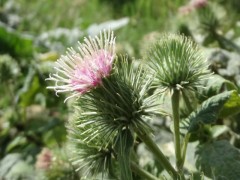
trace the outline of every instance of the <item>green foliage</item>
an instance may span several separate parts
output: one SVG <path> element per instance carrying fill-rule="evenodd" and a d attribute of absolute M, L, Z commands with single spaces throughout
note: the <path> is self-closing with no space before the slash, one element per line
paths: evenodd
<path fill-rule="evenodd" d="M 228 142 L 224 140 L 221 141 L 209 142 L 198 147 L 197 151 L 195 152 L 197 157 L 197 160 L 196 164 L 198 169 L 204 173 L 204 175 L 214 179 L 228 179 L 235 180 L 239 179 L 240 173 L 240 153 L 238 149 L 234 147 Z"/>
<path fill-rule="evenodd" d="M 203 102 L 201 106 L 198 109 L 198 110 L 191 113 L 188 118 L 189 120 L 189 124 L 188 131 L 191 133 L 196 131 L 202 126 L 205 124 L 210 124 L 214 123 L 217 119 L 220 111 L 223 107 L 225 103 L 229 100 L 234 91 L 227 91 L 214 96 L 210 98 Z"/>
<path fill-rule="evenodd" d="M 13 154 L 9 154 L 0 161 L 0 177 L 6 179 L 16 180 L 21 179 L 30 179 L 34 177 L 34 170 L 30 163 L 24 160 L 19 153 L 15 153 Z"/>
<path fill-rule="evenodd" d="M 33 102 L 34 97 L 39 90 L 40 88 L 40 84 L 39 79 L 36 75 L 35 77 L 35 70 L 33 68 L 29 68 L 29 72 L 24 83 L 24 84 L 23 88 L 19 91 L 19 95 L 21 103 L 21 106 L 27 107 L 28 106 Z"/>
<path fill-rule="evenodd" d="M 232 116 L 240 112 L 240 98 L 239 94 L 235 91 L 231 94 L 231 97 L 229 99 L 224 105 L 220 113 L 220 117 L 223 118 L 230 116 Z"/>
<path fill-rule="evenodd" d="M 199 88 L 199 93 L 197 93 L 197 98 L 200 103 L 201 103 L 205 100 L 211 97 L 220 93 L 224 90 L 229 90 L 229 91 L 233 90 L 237 90 L 236 84 L 235 86 L 234 83 L 220 76 L 220 75 L 215 74 L 211 76 L 211 78 L 205 80 L 203 84 L 204 88 Z"/>
<path fill-rule="evenodd" d="M 17 77 L 18 72 L 19 74 L 19 69 L 18 65 L 13 58 L 12 58 L 8 55 L 0 55 L 0 82 L 4 84 Z"/>
<path fill-rule="evenodd" d="M 239 47 L 239 0 L 233 0 L 227 1 L 219 0 L 212 2 L 208 1 L 208 5 L 203 8 L 193 9 L 185 15 L 179 15 L 177 9 L 187 1 L 143 0 L 122 1 L 96 0 L 87 1 L 83 0 L 63 1 L 59 2 L 44 0 L 39 1 L 17 0 L 2 0 L 0 4 L 0 21 L 5 23 L 0 25 L 0 157 L 0 179 L 81 179 L 116 179 L 123 174 L 130 174 L 129 163 L 134 160 L 143 175 L 144 170 L 163 179 L 170 179 L 163 170 L 162 164 L 150 155 L 146 148 L 139 152 L 142 142 L 133 131 L 140 130 L 148 134 L 153 133 L 157 144 L 170 159 L 174 159 L 172 152 L 172 139 L 168 117 L 159 116 L 160 112 L 160 107 L 164 106 L 167 113 L 171 111 L 167 92 L 163 94 L 165 101 L 157 97 L 160 93 L 152 95 L 155 89 L 151 89 L 152 79 L 152 72 L 138 60 L 152 42 L 156 43 L 149 52 L 152 60 L 156 61 L 152 68 L 158 71 L 154 87 L 187 89 L 193 85 L 195 92 L 182 90 L 180 103 L 182 121 L 189 132 L 182 133 L 181 144 L 188 141 L 188 136 L 190 132 L 190 141 L 199 140 L 196 153 L 197 163 L 188 159 L 196 147 L 188 151 L 183 173 L 191 179 L 205 179 L 204 175 L 212 179 L 239 179 L 239 152 L 236 148 L 240 147 L 239 133 L 240 129 L 239 112 L 240 107 L 239 88 L 240 84 Z M 87 95 L 78 99 L 74 106 L 81 105 L 68 125 L 69 149 L 65 152 L 66 134 L 65 123 L 72 111 L 72 102 L 63 105 L 63 98 L 56 98 L 54 93 L 46 90 L 46 84 L 44 80 L 50 72 L 52 64 L 68 46 L 73 46 L 86 35 L 91 34 L 91 29 L 106 28 L 109 24 L 117 27 L 117 51 L 126 53 L 137 58 L 130 61 L 124 58 L 115 62 L 113 73 L 108 79 L 104 79 L 102 86 L 95 89 Z M 39 152 L 43 147 L 47 147 L 54 151 L 53 161 L 50 169 L 45 170 L 35 168 L 35 163 Z M 192 41 L 180 35 L 168 37 L 160 35 L 162 31 L 173 32 L 179 32 L 179 23 L 181 32 L 188 34 Z M 204 46 L 203 50 L 206 54 L 208 61 L 204 66 L 197 66 L 206 60 L 202 57 L 197 44 Z M 121 18 L 128 18 L 128 24 L 120 28 L 116 22 Z M 215 74 L 210 77 L 203 74 L 207 72 L 208 64 Z M 134 172 L 133 179 L 147 179 Z M 196 172 L 191 172 L 194 165 L 198 165 Z M 121 179 L 130 179 L 129 175 Z M 189 123 L 183 120 L 188 117 Z M 62 154 L 54 153 L 61 150 Z M 158 41 L 158 36 L 163 38 Z M 164 83 L 171 80 L 170 84 Z M 226 141 L 215 141 L 221 139 Z M 187 56 L 191 58 L 181 58 Z M 149 116 L 154 114 L 158 116 Z"/>
<path fill-rule="evenodd" d="M 19 59 L 21 57 L 30 57 L 33 55 L 33 51 L 34 47 L 33 46 L 33 42 L 32 38 L 24 36 L 24 35 L 18 33 L 11 29 L 10 29 L 2 24 L 0 24 L 0 46 L 2 47 L 0 51 L 1 54 L 6 53 L 7 53 L 16 58 L 17 59 Z"/>

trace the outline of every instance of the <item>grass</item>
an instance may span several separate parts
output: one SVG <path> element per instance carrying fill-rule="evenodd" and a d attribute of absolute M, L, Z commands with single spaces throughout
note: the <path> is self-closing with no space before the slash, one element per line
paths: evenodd
<path fill-rule="evenodd" d="M 122 18 L 123 17 L 130 17 L 130 23 L 116 32 L 118 42 L 128 42 L 133 49 L 135 55 L 139 58 L 140 50 L 140 40 L 142 40 L 143 36 L 152 31 L 168 31 L 169 22 L 177 12 L 178 7 L 184 4 L 184 0 L 167 1 L 163 0 L 137 0 L 127 1 L 123 4 L 119 4 L 119 1 L 115 0 L 112 1 L 108 0 L 93 0 L 89 1 L 85 0 L 74 0 L 70 1 L 66 0 L 59 1 L 47 0 L 35 1 L 19 0 L 20 10 L 19 14 L 22 18 L 22 22 L 18 27 L 18 31 L 26 31 L 31 34 L 36 36 L 45 31 L 51 30 L 60 27 L 70 28 L 77 27 L 83 30 L 87 29 L 92 23 L 101 23 L 109 20 Z"/>

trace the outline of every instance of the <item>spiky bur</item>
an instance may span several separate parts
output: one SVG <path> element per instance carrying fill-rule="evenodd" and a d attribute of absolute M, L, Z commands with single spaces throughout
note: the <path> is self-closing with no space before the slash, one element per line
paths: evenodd
<path fill-rule="evenodd" d="M 220 23 L 218 19 L 214 13 L 209 5 L 207 5 L 202 8 L 198 9 L 198 16 L 200 23 L 200 27 L 205 31 L 209 33 L 214 35 L 217 31 L 218 26 L 219 28 Z"/>
<path fill-rule="evenodd" d="M 151 96 L 148 96 L 148 90 L 151 85 L 152 77 L 147 77 L 147 74 L 141 65 L 137 65 L 135 66 L 125 58 L 115 61 L 112 74 L 102 80 L 102 84 L 96 88 L 82 95 L 76 103 L 76 107 L 81 107 L 78 109 L 79 115 L 74 119 L 76 128 L 82 128 L 81 130 L 75 131 L 82 140 L 80 141 L 75 140 L 76 144 L 81 142 L 81 146 L 86 147 L 86 148 L 75 147 L 75 151 L 78 153 L 75 159 L 75 164 L 78 164 L 80 170 L 84 167 L 80 164 L 85 164 L 87 168 L 92 169 L 91 172 L 99 172 L 93 169 L 99 169 L 100 161 L 96 164 L 96 158 L 92 159 L 90 157 L 102 157 L 101 152 L 111 152 L 112 156 L 104 155 L 106 163 L 110 161 L 108 157 L 112 158 L 114 153 L 116 154 L 117 158 L 121 158 L 118 151 L 110 151 L 109 148 L 115 147 L 118 141 L 115 139 L 119 139 L 119 135 L 126 130 L 133 136 L 132 132 L 137 131 L 148 133 L 152 130 L 151 129 L 145 120 L 152 114 L 159 111 L 158 106 L 154 102 L 155 97 Z M 129 146 L 133 144 L 124 141 L 129 138 L 124 138 L 122 144 Z M 91 152 L 88 148 L 93 149 Z M 107 171 L 103 169 L 106 172 L 110 172 L 110 170 Z M 124 155 L 122 152 L 120 155 Z"/>
<path fill-rule="evenodd" d="M 207 36 L 205 42 L 216 40 L 221 48 L 231 51 L 233 51 L 240 52 L 240 47 L 234 43 L 230 40 L 226 38 L 220 33 L 218 29 L 220 28 L 221 22 L 220 20 L 213 11 L 214 7 L 207 5 L 197 11 L 198 12 L 198 16 L 200 23 L 200 28 L 206 32 L 207 34 Z"/>
<path fill-rule="evenodd" d="M 68 153 L 71 157 L 70 160 L 75 167 L 76 167 L 76 171 L 80 171 L 82 177 L 92 177 L 97 175 L 102 174 L 102 177 L 109 177 L 114 178 L 116 175 L 116 170 L 113 168 L 116 163 L 116 159 L 112 147 L 112 143 L 106 144 L 100 137 L 96 136 L 86 143 L 86 141 L 92 134 L 91 125 L 87 125 L 83 126 L 79 125 L 79 121 L 81 121 L 78 116 L 80 116 L 75 114 L 76 117 L 72 119 L 69 123 L 67 127 L 68 131 Z M 78 121 L 75 120 L 77 117 Z"/>
<path fill-rule="evenodd" d="M 55 68 L 55 72 L 46 80 L 54 81 L 55 85 L 47 87 L 49 89 L 54 89 L 56 92 L 56 94 L 66 92 L 70 92 L 70 96 L 66 98 L 66 100 L 73 97 L 77 97 L 96 87 L 102 83 L 102 78 L 107 77 L 110 73 L 112 69 L 112 65 L 115 55 L 115 38 L 112 32 L 109 30 L 107 31 L 100 32 L 100 35 L 93 38 L 91 37 L 85 38 L 83 44 L 79 43 L 78 50 L 79 51 L 75 51 L 72 47 L 68 50 L 67 55 L 61 56 L 61 58 L 57 60 Z"/>
<path fill-rule="evenodd" d="M 81 97 L 77 104 L 81 109 L 82 113 L 81 114 L 83 121 L 81 121 L 81 125 L 88 124 L 92 124 L 93 128 L 94 136 L 88 137 L 101 136 L 108 141 L 110 141 L 118 131 L 127 128 L 136 129 L 144 131 L 148 131 L 149 127 L 144 118 L 148 118 L 150 113 L 155 113 L 157 108 L 157 104 L 153 102 L 154 98 L 153 96 L 148 97 L 148 90 L 151 85 L 152 77 L 147 77 L 147 73 L 140 64 L 134 67 L 133 63 L 128 61 L 124 56 L 123 59 L 118 59 L 114 65 L 114 69 L 112 74 L 106 78 L 103 79 L 101 86 L 98 87 Z M 97 132 L 94 128 L 100 129 Z"/>
<path fill-rule="evenodd" d="M 197 45 L 189 39 L 181 35 L 166 34 L 151 47 L 147 53 L 146 59 L 150 61 L 150 67 L 156 75 L 154 86 L 162 91 L 175 89 L 180 90 L 194 90 L 201 85 L 202 81 L 210 76 L 211 73 L 209 72 L 207 60 L 203 58 L 201 53 Z"/>

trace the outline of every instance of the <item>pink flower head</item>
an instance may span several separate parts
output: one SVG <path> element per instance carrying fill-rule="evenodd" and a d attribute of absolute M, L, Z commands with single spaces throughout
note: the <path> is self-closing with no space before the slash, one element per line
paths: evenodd
<path fill-rule="evenodd" d="M 191 0 L 190 4 L 196 9 L 205 7 L 207 5 L 208 1 L 206 0 Z"/>
<path fill-rule="evenodd" d="M 188 5 L 184 5 L 186 6 L 181 6 L 178 10 L 180 14 L 185 15 L 190 14 L 188 13 L 192 12 L 193 9 L 192 6 Z"/>
<path fill-rule="evenodd" d="M 47 87 L 49 89 L 54 89 L 56 92 L 56 94 L 64 92 L 70 92 L 73 94 L 64 100 L 70 99 L 69 98 L 81 95 L 102 83 L 102 78 L 103 78 L 109 75 L 112 69 L 112 65 L 115 55 L 115 38 L 112 31 L 106 31 L 100 32 L 100 35 L 94 38 L 90 37 L 85 39 L 83 44 L 79 43 L 78 52 L 77 52 L 72 48 L 68 49 L 67 55 L 61 56 L 61 58 L 57 60 L 55 68 L 56 72 L 50 76 L 47 80 L 55 81 L 55 85 Z"/>
<path fill-rule="evenodd" d="M 208 2 L 208 0 L 192 0 L 187 4 L 185 5 L 180 7 L 178 10 L 180 14 L 185 15 L 189 14 L 191 12 L 195 9 L 197 9 L 202 8 L 206 6 Z"/>
<path fill-rule="evenodd" d="M 37 160 L 35 165 L 37 169 L 41 169 L 46 170 L 50 168 L 52 161 L 53 156 L 51 151 L 49 149 L 45 148 L 41 151 L 41 153 L 37 156 Z"/>

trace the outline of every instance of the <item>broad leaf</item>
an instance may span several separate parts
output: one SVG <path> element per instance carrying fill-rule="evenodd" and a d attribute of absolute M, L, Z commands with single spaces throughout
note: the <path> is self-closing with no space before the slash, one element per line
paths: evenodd
<path fill-rule="evenodd" d="M 225 103 L 229 100 L 234 91 L 228 91 L 214 96 L 210 98 L 203 102 L 199 109 L 191 113 L 188 118 L 189 125 L 188 130 L 191 133 L 198 130 L 199 129 L 201 125 L 207 124 L 211 124 L 215 122 L 218 117 L 220 111 L 223 107 Z"/>
<path fill-rule="evenodd" d="M 19 146 L 22 146 L 27 144 L 27 140 L 26 137 L 19 135 L 15 138 L 15 139 L 10 142 L 9 143 L 7 146 L 6 151 L 9 152 L 10 152 L 15 148 Z"/>
<path fill-rule="evenodd" d="M 239 112 L 240 112 L 240 97 L 239 95 L 235 90 L 231 95 L 230 99 L 225 103 L 223 108 L 220 113 L 220 117 L 225 117 L 233 115 Z"/>
<path fill-rule="evenodd" d="M 16 153 L 12 153 L 5 156 L 0 162 L 0 179 L 12 180 L 25 179 L 33 179 L 34 177 L 34 170 L 32 166 L 27 162 L 23 160 L 21 154 Z"/>
<path fill-rule="evenodd" d="M 21 158 L 20 154 L 16 153 L 12 153 L 14 154 L 9 154 L 3 158 L 0 162 L 0 177 L 5 177 L 11 169 L 17 162 L 21 160 Z"/>
<path fill-rule="evenodd" d="M 200 93 L 198 94 L 198 98 L 200 102 L 202 102 L 208 98 L 218 94 L 221 93 L 222 90 L 225 89 L 230 91 L 231 90 L 237 90 L 237 88 L 231 81 L 227 80 L 220 76 L 215 74 L 210 78 L 205 81 L 204 86 L 206 88 L 203 88 L 199 89 Z"/>
<path fill-rule="evenodd" d="M 16 58 L 23 57 L 31 57 L 33 53 L 33 41 L 30 37 L 24 36 L 11 29 L 7 27 L 2 23 L 0 23 L 0 53 L 4 53 L 3 54 L 7 53 Z"/>
<path fill-rule="evenodd" d="M 195 153 L 195 154 L 197 158 L 196 165 L 199 171 L 203 172 L 204 175 L 214 179 L 217 180 L 239 180 L 240 174 L 240 151 L 231 145 L 230 145 L 228 141 L 222 140 L 224 141 L 220 141 L 212 142 L 201 145 Z"/>

